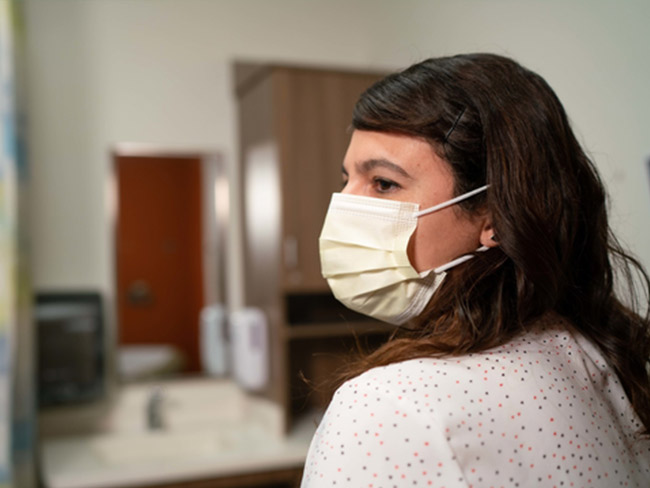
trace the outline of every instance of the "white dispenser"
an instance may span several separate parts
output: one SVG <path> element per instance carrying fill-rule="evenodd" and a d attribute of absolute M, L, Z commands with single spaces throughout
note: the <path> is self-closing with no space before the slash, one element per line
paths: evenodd
<path fill-rule="evenodd" d="M 269 376 L 268 339 L 268 324 L 264 314 L 259 308 L 244 308 L 231 313 L 229 324 L 230 328 L 232 362 L 234 378 L 240 386 L 248 390 L 260 390 L 267 385 Z"/>
<path fill-rule="evenodd" d="M 227 315 L 225 307 L 219 304 L 213 304 L 202 309 L 200 316 L 200 356 L 203 369 L 206 374 L 214 376 L 221 376 L 225 374 L 227 370 L 228 356 L 227 358 L 228 349 L 226 345 L 226 339 Z"/>

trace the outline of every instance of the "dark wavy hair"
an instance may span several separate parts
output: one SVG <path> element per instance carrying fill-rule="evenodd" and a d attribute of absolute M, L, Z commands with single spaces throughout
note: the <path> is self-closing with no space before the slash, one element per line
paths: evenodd
<path fill-rule="evenodd" d="M 347 371 L 348 378 L 368 368 L 417 357 L 436 355 L 456 355 L 481 351 L 503 344 L 549 311 L 561 315 L 598 346 L 613 366 L 647 434 L 650 429 L 650 379 L 646 368 L 650 357 L 650 318 L 647 311 L 650 282 L 640 263 L 622 249 L 608 225 L 605 190 L 594 165 L 577 142 L 564 109 L 554 92 L 541 77 L 508 58 L 492 54 L 469 54 L 427 60 L 379 81 L 362 94 L 354 110 L 352 129 L 400 133 L 424 138 L 450 166 L 455 178 L 455 194 L 459 195 L 488 183 L 488 191 L 460 203 L 457 211 L 473 214 L 489 211 L 499 246 L 450 271 L 424 313 L 405 329 L 400 329 L 385 345 L 367 355 Z M 614 288 L 626 290 L 618 298 Z"/>

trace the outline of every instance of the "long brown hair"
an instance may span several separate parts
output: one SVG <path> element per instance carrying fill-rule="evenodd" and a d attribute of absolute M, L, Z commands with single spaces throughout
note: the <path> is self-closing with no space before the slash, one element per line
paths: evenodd
<path fill-rule="evenodd" d="M 459 204 L 459 211 L 471 214 L 489 211 L 499 246 L 452 270 L 421 317 L 391 340 L 349 369 L 348 378 L 371 367 L 428 355 L 454 355 L 482 351 L 502 344 L 547 312 L 554 312 L 569 320 L 572 326 L 598 345 L 615 370 L 647 433 L 650 428 L 650 379 L 646 368 L 650 354 L 650 318 L 639 311 L 647 306 L 650 282 L 640 263 L 623 250 L 608 226 L 605 189 L 595 168 L 576 139 L 562 105 L 548 84 L 539 76 L 507 58 L 491 54 L 474 54 L 430 59 L 382 79 L 363 93 L 355 108 L 352 125 L 353 129 L 403 133 L 426 139 L 450 166 L 455 176 L 455 194 L 461 194 L 488 183 L 489 190 Z M 615 282 L 626 290 L 619 300 L 615 294 Z"/>

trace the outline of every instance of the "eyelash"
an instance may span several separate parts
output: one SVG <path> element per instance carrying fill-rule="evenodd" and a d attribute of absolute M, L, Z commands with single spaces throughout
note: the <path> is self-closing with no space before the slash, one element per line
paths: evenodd
<path fill-rule="evenodd" d="M 391 180 L 384 178 L 378 177 L 373 178 L 373 182 L 375 186 L 375 190 L 379 193 L 385 193 L 401 188 L 399 184 Z"/>
<path fill-rule="evenodd" d="M 399 184 L 391 180 L 381 177 L 375 177 L 372 179 L 373 185 L 373 189 L 378 193 L 386 193 L 402 188 Z M 350 178 L 344 177 L 341 186 L 342 191 L 346 186 Z"/>

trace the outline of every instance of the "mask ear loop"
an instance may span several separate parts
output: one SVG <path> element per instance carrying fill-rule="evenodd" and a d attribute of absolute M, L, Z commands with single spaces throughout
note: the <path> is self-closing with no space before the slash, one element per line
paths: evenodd
<path fill-rule="evenodd" d="M 466 254 L 447 263 L 439 267 L 434 269 L 434 273 L 440 273 L 445 271 L 471 259 L 476 256 L 473 254 Z M 473 252 L 484 252 L 490 249 L 486 246 L 482 246 L 478 248 Z"/>
<path fill-rule="evenodd" d="M 416 213 L 416 217 L 420 217 L 446 208 L 471 197 L 486 190 L 491 185 L 485 185 L 480 187 L 442 203 Z M 455 259 L 439 267 L 434 269 L 434 273 L 440 273 L 445 271 L 473 258 L 475 254 L 466 254 Z M 481 246 L 474 252 L 484 252 L 490 249 L 486 246 Z"/>
<path fill-rule="evenodd" d="M 420 217 L 443 209 L 456 204 L 457 203 L 473 196 L 486 190 L 490 185 L 485 185 L 471 191 L 447 201 L 434 206 L 427 209 L 422 210 L 416 213 L 416 217 Z"/>

